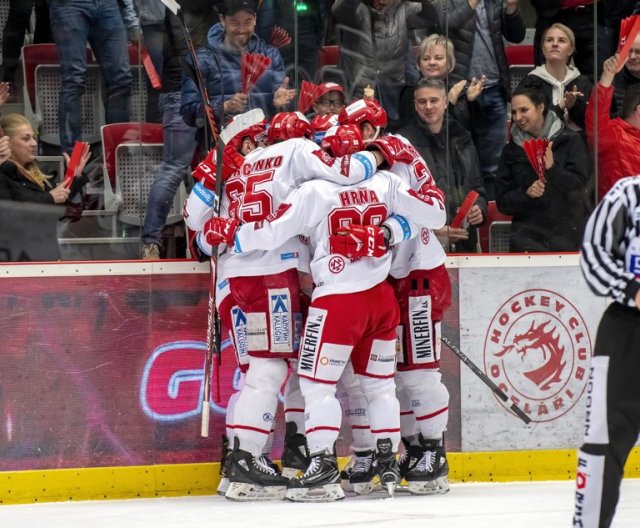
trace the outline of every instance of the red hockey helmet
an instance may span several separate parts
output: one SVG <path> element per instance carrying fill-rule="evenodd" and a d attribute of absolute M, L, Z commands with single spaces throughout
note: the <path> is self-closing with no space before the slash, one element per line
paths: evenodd
<path fill-rule="evenodd" d="M 321 144 L 321 148 L 329 152 L 335 157 L 345 156 L 365 149 L 365 147 L 360 126 L 352 124 L 347 124 L 334 127 L 329 129 L 322 140 Z"/>
<path fill-rule="evenodd" d="M 230 140 L 225 149 L 230 147 L 239 151 L 242 146 L 243 140 L 248 137 L 254 144 L 265 143 L 266 141 L 266 120 L 264 120 L 243 130 L 237 134 Z"/>
<path fill-rule="evenodd" d="M 310 138 L 312 134 L 311 126 L 307 118 L 301 112 L 280 112 L 273 117 L 268 130 L 268 142 L 272 144 L 289 139 L 306 137 Z"/>
<path fill-rule="evenodd" d="M 318 115 L 313 118 L 310 124 L 313 131 L 313 140 L 319 145 L 325 135 L 326 131 L 333 127 L 338 125 L 337 116 L 334 114 L 325 114 L 323 115 Z"/>
<path fill-rule="evenodd" d="M 348 124 L 353 124 L 360 125 L 365 122 L 369 122 L 373 127 L 380 128 L 386 127 L 387 123 L 387 116 L 386 112 L 376 100 L 360 99 L 355 101 L 343 108 L 338 117 L 338 120 L 341 125 Z"/>

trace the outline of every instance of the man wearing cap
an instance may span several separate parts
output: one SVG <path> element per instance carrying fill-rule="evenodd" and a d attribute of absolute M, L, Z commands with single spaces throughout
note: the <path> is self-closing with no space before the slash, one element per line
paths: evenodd
<path fill-rule="evenodd" d="M 252 108 L 261 108 L 269 116 L 286 107 L 295 96 L 295 90 L 288 89 L 288 79 L 285 75 L 282 57 L 276 48 L 267 44 L 255 34 L 257 6 L 255 0 L 224 0 L 218 8 L 221 20 L 209 30 L 206 45 L 196 51 L 198 63 L 217 121 L 225 122 L 235 115 Z M 181 114 L 189 125 L 204 126 L 204 105 L 197 85 L 192 75 L 184 74 L 182 85 L 182 101 Z M 270 64 L 251 90 L 247 93 L 242 93 L 242 79 L 241 58 L 245 53 L 260 54 L 270 58 Z M 187 57 L 187 61 L 191 67 L 191 60 Z"/>

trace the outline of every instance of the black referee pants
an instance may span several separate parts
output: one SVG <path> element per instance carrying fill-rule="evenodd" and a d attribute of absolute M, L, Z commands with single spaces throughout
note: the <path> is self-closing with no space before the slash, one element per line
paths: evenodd
<path fill-rule="evenodd" d="M 598 329 L 587 390 L 587 402 L 584 443 L 578 453 L 575 507 L 572 526 L 586 528 L 607 527 L 611 525 L 619 497 L 620 485 L 626 460 L 637 440 L 640 430 L 640 384 L 638 378 L 640 374 L 640 310 L 613 303 L 605 311 Z"/>

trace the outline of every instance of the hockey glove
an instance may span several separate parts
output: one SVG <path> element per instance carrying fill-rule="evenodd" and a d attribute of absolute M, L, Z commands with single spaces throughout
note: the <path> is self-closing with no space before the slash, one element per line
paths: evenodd
<path fill-rule="evenodd" d="M 244 158 L 238 151 L 233 148 L 225 148 L 223 155 L 223 163 L 222 174 L 223 182 L 225 182 L 237 172 L 240 168 L 244 162 Z"/>
<path fill-rule="evenodd" d="M 437 204 L 441 209 L 444 209 L 445 199 L 444 193 L 433 183 L 425 183 L 415 194 L 415 196 L 424 202 L 433 205 Z M 412 190 L 411 193 L 415 193 Z"/>
<path fill-rule="evenodd" d="M 414 157 L 405 150 L 405 143 L 397 137 L 391 136 L 383 136 L 374 140 L 366 146 L 367 150 L 378 150 L 382 155 L 386 163 L 380 167 L 383 168 L 392 167 L 396 161 L 411 163 Z"/>
<path fill-rule="evenodd" d="M 194 180 L 198 181 L 209 190 L 215 191 L 216 185 L 216 176 L 215 149 L 211 149 L 206 156 L 193 171 L 192 173 Z"/>
<path fill-rule="evenodd" d="M 342 255 L 352 259 L 358 259 L 364 257 L 380 257 L 386 254 L 388 247 L 388 243 L 385 238 L 383 230 L 380 227 L 371 225 L 364 226 L 351 224 L 340 229 L 336 234 L 329 236 L 329 242 L 330 252 Z"/>
<path fill-rule="evenodd" d="M 234 243 L 236 232 L 239 226 L 239 221 L 236 219 L 221 217 L 214 217 L 206 222 L 203 232 L 206 240 L 210 245 L 215 246 L 222 244 L 233 245 Z"/>

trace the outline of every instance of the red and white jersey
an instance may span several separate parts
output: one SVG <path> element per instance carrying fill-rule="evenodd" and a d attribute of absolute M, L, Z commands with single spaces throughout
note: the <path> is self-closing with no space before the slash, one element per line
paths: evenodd
<path fill-rule="evenodd" d="M 398 279 L 406 277 L 413 271 L 434 269 L 441 265 L 445 262 L 446 256 L 444 249 L 431 229 L 423 224 L 412 224 L 409 229 L 418 233 L 412 233 L 412 238 L 395 245 L 392 251 L 393 259 L 390 272 L 391 276 Z M 394 135 L 405 143 L 409 152 L 415 157 L 412 163 L 396 162 L 389 170 L 401 178 L 408 184 L 411 189 L 417 191 L 426 183 L 436 184 L 435 183 L 426 162 L 406 138 L 400 135 Z"/>
<path fill-rule="evenodd" d="M 311 271 L 316 287 L 313 292 L 313 299 L 326 295 L 350 293 L 366 290 L 385 280 L 390 270 L 392 257 L 390 253 L 380 258 L 365 258 L 354 260 L 330 252 L 329 237 L 341 227 L 352 223 L 364 225 L 378 225 L 394 213 L 400 213 L 410 222 L 433 228 L 440 228 L 446 221 L 445 205 L 430 198 L 422 199 L 401 179 L 388 171 L 379 171 L 372 178 L 354 186 L 344 187 L 325 181 L 314 181 L 306 183 L 290 194 L 277 213 L 263 221 L 242 225 L 237 232 L 233 252 L 241 255 L 245 252 L 276 246 L 298 234 L 309 237 L 313 252 Z"/>
<path fill-rule="evenodd" d="M 372 177 L 377 169 L 376 157 L 370 152 L 359 152 L 349 156 L 334 158 L 309 139 L 295 138 L 261 149 L 257 149 L 248 154 L 239 172 L 226 182 L 225 193 L 229 201 L 229 217 L 237 218 L 244 224 L 264 220 L 275 214 L 291 192 L 305 182 L 316 179 L 330 181 L 342 185 L 357 183 Z M 308 249 L 295 231 L 289 239 L 282 239 L 250 253 L 239 253 L 228 251 L 221 255 L 220 262 L 229 272 L 228 276 L 253 276 L 274 274 L 296 267 L 304 271 L 306 266 L 301 258 Z"/>

